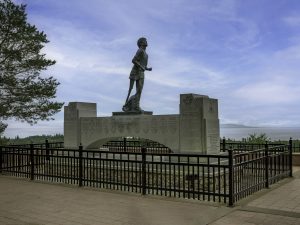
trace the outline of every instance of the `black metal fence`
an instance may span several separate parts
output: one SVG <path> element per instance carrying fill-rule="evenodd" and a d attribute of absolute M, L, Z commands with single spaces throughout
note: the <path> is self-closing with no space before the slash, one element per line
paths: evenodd
<path fill-rule="evenodd" d="M 292 147 L 292 151 L 296 153 L 300 153 L 300 141 L 298 140 L 297 142 L 293 142 Z"/>
<path fill-rule="evenodd" d="M 275 183 L 284 178 L 292 175 L 292 153 L 290 145 L 272 146 L 266 144 L 264 148 L 251 151 L 238 152 L 240 153 L 234 155 L 234 151 L 229 150 L 229 159 L 232 153 L 233 165 L 232 173 L 233 179 L 233 197 L 231 198 L 233 201 L 230 205 L 234 204 L 234 202 L 239 200 L 256 192 L 264 188 L 269 188 L 270 185 Z"/>
<path fill-rule="evenodd" d="M 130 152 L 141 153 L 142 149 L 142 148 L 146 148 L 148 154 L 149 153 L 164 153 L 169 154 L 167 153 L 172 153 L 171 149 L 159 143 L 149 140 L 144 140 L 146 139 L 140 140 L 132 140 L 125 138 L 122 139 L 124 140 L 113 140 L 109 141 L 101 147 L 103 147 L 109 149 L 109 151 L 120 152 Z"/>
<path fill-rule="evenodd" d="M 224 138 L 220 140 L 221 152 L 226 152 L 230 149 L 234 150 L 247 151 L 251 151 L 264 148 L 265 144 L 266 143 L 256 143 L 242 142 L 238 142 L 228 141 Z M 278 141 L 274 142 L 268 142 L 269 147 L 273 147 L 278 146 L 285 145 L 289 144 L 289 141 Z M 292 152 L 300 152 L 300 141 L 298 140 L 292 142 Z"/>
<path fill-rule="evenodd" d="M 64 142 L 50 142 L 46 139 L 44 143 L 33 144 L 22 144 L 14 145 L 16 144 L 10 145 L 8 146 L 18 148 L 22 147 L 26 148 L 30 148 L 31 145 L 33 145 L 34 148 L 46 149 L 47 148 L 64 148 Z"/>
<path fill-rule="evenodd" d="M 125 138 L 122 140 L 112 140 L 105 143 L 102 147 L 114 152 L 132 152 L 141 153 L 141 150 L 143 147 L 146 148 L 148 153 L 172 153 L 171 149 L 159 143 L 148 140 L 132 140 Z M 241 151 L 251 151 L 264 148 L 266 143 L 258 143 L 238 142 L 228 141 L 224 138 L 220 140 L 220 152 L 228 152 L 228 150 Z M 35 148 L 64 148 L 64 142 L 48 142 L 48 140 L 45 140 L 45 143 L 33 144 Z M 268 146 L 270 147 L 286 145 L 290 142 L 287 141 L 278 141 L 276 142 L 268 142 Z M 300 152 L 300 141 L 298 140 L 292 142 L 292 152 Z M 31 144 L 24 144 L 20 145 L 8 145 L 14 147 L 25 147 L 29 148 Z"/>
<path fill-rule="evenodd" d="M 145 141 L 137 140 L 132 140 L 125 138 L 122 140 L 114 140 L 110 141 L 102 146 L 112 151 L 127 152 L 141 152 L 142 147 L 146 147 L 149 153 L 172 153 L 172 150 L 165 146 L 153 141 L 149 140 L 143 140 Z M 264 148 L 266 143 L 258 143 L 238 142 L 226 141 L 226 139 L 220 140 L 221 152 L 226 152 L 230 149 L 236 151 L 251 151 Z M 268 142 L 269 147 L 281 146 L 282 145 L 287 145 L 289 141 L 278 141 L 276 142 Z M 292 146 L 292 152 L 300 152 L 300 141 L 293 141 Z"/>
<path fill-rule="evenodd" d="M 141 153 L 131 152 L 94 151 L 82 150 L 82 145 L 77 150 L 52 148 L 46 145 L 44 149 L 33 145 L 29 147 L 15 146 L 0 146 L 0 174 L 28 178 L 32 180 L 39 180 L 111 189 L 149 194 L 222 202 L 232 206 L 239 200 L 276 182 L 288 176 L 292 176 L 292 141 L 288 145 L 272 146 L 266 145 L 260 149 L 243 151 L 237 150 L 229 150 L 228 154 L 218 155 L 150 153 L 144 147 Z"/>

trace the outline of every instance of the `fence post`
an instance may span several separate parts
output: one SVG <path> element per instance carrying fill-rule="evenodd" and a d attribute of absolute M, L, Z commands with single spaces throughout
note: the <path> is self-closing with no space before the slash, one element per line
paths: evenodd
<path fill-rule="evenodd" d="M 30 147 L 30 180 L 34 180 L 34 146 L 31 142 Z"/>
<path fill-rule="evenodd" d="M 0 146 L 0 174 L 2 174 L 2 163 L 3 165 L 2 160 L 2 146 Z"/>
<path fill-rule="evenodd" d="M 78 149 L 79 155 L 79 187 L 82 187 L 83 173 L 82 157 L 82 152 L 83 148 L 80 142 L 79 151 Z"/>
<path fill-rule="evenodd" d="M 49 147 L 49 142 L 47 138 L 45 142 L 46 154 L 46 160 L 50 160 L 50 156 Z"/>
<path fill-rule="evenodd" d="M 225 137 L 223 137 L 222 144 L 222 151 L 225 152 L 226 150 L 226 141 Z"/>
<path fill-rule="evenodd" d="M 145 195 L 146 193 L 146 149 L 144 146 L 141 150 L 142 154 L 142 195 Z"/>
<path fill-rule="evenodd" d="M 228 155 L 229 163 L 228 161 L 229 169 L 229 206 L 233 206 L 234 204 L 234 183 L 233 178 L 234 180 L 234 176 L 233 172 L 234 174 L 233 161 L 233 151 L 232 149 L 228 149 Z"/>
<path fill-rule="evenodd" d="M 126 137 L 124 137 L 123 142 L 124 148 L 123 149 L 125 153 L 127 150 L 127 142 Z"/>
<path fill-rule="evenodd" d="M 269 188 L 269 154 L 268 149 L 269 147 L 267 142 L 266 141 L 265 148 L 265 188 Z"/>
<path fill-rule="evenodd" d="M 290 138 L 289 143 L 289 176 L 292 177 L 293 177 L 293 167 L 292 163 L 293 164 L 292 160 L 293 144 L 292 138 Z"/>

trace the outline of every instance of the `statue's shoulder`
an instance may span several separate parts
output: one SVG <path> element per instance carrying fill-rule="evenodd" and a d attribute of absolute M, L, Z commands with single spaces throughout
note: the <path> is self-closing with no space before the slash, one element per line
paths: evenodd
<path fill-rule="evenodd" d="M 145 50 L 141 48 L 140 48 L 137 50 L 137 54 L 135 55 L 139 55 L 141 57 L 145 57 L 147 54 Z"/>
<path fill-rule="evenodd" d="M 148 57 L 144 49 L 140 48 L 139 48 L 136 53 L 134 57 L 136 60 L 141 60 L 147 57 Z"/>
<path fill-rule="evenodd" d="M 141 54 L 140 55 L 145 53 L 145 51 L 141 48 L 140 47 L 137 51 L 137 54 Z"/>

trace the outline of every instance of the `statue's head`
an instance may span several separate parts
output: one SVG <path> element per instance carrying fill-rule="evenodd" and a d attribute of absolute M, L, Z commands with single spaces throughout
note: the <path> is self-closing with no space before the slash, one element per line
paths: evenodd
<path fill-rule="evenodd" d="M 144 37 L 142 37 L 138 39 L 137 44 L 139 48 L 143 45 L 145 46 L 149 45 L 147 43 L 147 39 Z"/>

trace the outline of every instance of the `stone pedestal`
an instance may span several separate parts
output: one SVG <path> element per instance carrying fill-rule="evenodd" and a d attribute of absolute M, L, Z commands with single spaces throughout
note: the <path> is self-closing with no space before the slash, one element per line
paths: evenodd
<path fill-rule="evenodd" d="M 216 154 L 220 152 L 220 133 L 219 129 L 218 108 L 218 103 L 217 99 L 212 99 L 207 96 L 203 95 L 191 94 L 181 94 L 180 97 L 180 148 L 181 152 L 188 152 Z"/>
<path fill-rule="evenodd" d="M 87 149 L 95 149 L 100 147 L 108 141 L 114 138 L 121 137 L 138 137 L 155 141 L 160 143 L 170 148 L 173 152 L 190 153 L 217 154 L 220 152 L 220 138 L 218 114 L 218 103 L 216 99 L 212 99 L 205 95 L 189 94 L 180 94 L 180 114 L 170 115 L 152 115 L 152 112 L 137 113 L 114 112 L 112 117 L 96 117 L 96 104 L 92 103 L 72 102 L 65 106 L 65 120 L 64 124 L 65 148 L 77 148 L 80 143 Z"/>
<path fill-rule="evenodd" d="M 130 112 L 130 111 L 128 112 L 113 112 L 112 115 L 115 116 L 120 116 L 135 115 L 153 115 L 153 112 L 151 111 L 140 111 L 138 112 L 134 111 Z"/>
<path fill-rule="evenodd" d="M 78 148 L 81 142 L 81 131 L 82 133 L 80 117 L 81 118 L 85 117 L 92 118 L 96 118 L 97 114 L 96 103 L 78 102 L 70 102 L 69 105 L 64 107 L 64 144 L 66 148 Z"/>

